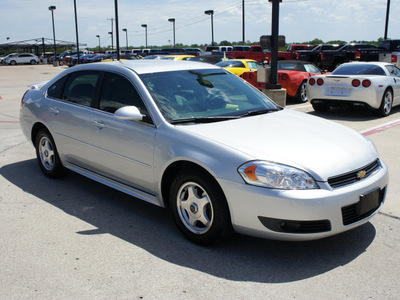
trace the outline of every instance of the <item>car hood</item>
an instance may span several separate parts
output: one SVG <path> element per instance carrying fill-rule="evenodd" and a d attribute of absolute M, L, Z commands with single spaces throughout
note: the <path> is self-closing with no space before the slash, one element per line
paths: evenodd
<path fill-rule="evenodd" d="M 307 114 L 285 109 L 284 110 L 263 115 L 207 124 L 185 125 L 179 125 L 180 129 L 213 141 L 241 152 L 249 156 L 248 160 L 265 160 L 293 166 L 308 171 L 316 180 L 325 181 L 330 177 L 349 172 L 367 165 L 376 159 L 378 155 L 373 144 L 359 133 L 340 124 Z"/>

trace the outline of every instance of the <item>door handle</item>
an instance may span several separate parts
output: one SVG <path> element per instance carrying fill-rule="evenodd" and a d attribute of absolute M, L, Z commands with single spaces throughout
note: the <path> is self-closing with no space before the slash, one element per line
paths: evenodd
<path fill-rule="evenodd" d="M 104 121 L 100 121 L 96 120 L 92 122 L 94 123 L 93 124 L 100 129 L 104 128 L 107 126 L 102 122 Z"/>
<path fill-rule="evenodd" d="M 48 110 L 51 110 L 49 111 L 55 114 L 59 114 L 60 110 L 59 112 L 58 108 L 54 107 L 52 107 Z"/>

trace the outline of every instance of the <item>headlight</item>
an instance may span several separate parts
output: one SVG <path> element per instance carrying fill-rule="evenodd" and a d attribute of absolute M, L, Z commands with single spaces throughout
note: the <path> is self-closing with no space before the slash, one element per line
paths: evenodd
<path fill-rule="evenodd" d="M 304 171 L 293 167 L 265 161 L 252 161 L 239 167 L 238 171 L 245 181 L 248 184 L 260 186 L 275 189 L 293 190 L 318 189 L 319 187 L 313 177 Z"/>

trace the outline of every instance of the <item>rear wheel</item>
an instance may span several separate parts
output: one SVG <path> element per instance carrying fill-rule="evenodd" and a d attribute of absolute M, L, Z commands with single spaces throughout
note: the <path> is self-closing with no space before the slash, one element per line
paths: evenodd
<path fill-rule="evenodd" d="M 190 240 L 198 244 L 209 245 L 217 243 L 225 239 L 233 230 L 231 224 L 229 211 L 225 196 L 216 181 L 207 173 L 197 170 L 184 170 L 178 174 L 172 183 L 170 193 L 170 207 L 178 227 L 183 234 Z"/>
<path fill-rule="evenodd" d="M 297 92 L 296 97 L 298 101 L 298 102 L 303 103 L 307 102 L 308 100 L 306 92 L 307 81 L 305 79 L 300 85 Z"/>
<path fill-rule="evenodd" d="M 66 170 L 62 164 L 54 141 L 50 133 L 45 129 L 41 129 L 38 133 L 36 137 L 35 144 L 36 150 L 37 160 L 42 171 L 46 176 L 53 178 L 57 178 L 66 174 Z"/>
<path fill-rule="evenodd" d="M 391 111 L 393 103 L 393 94 L 391 90 L 389 89 L 387 89 L 384 94 L 382 99 L 380 107 L 378 108 L 376 112 L 378 116 L 385 117 L 389 115 Z"/>
<path fill-rule="evenodd" d="M 325 103 L 321 102 L 316 102 L 318 103 L 312 103 L 313 109 L 318 112 L 326 112 L 328 111 L 330 107 Z"/>

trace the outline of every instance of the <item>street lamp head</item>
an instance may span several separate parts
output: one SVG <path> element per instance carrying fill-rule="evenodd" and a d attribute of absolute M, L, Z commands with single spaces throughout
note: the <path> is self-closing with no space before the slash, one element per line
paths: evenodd
<path fill-rule="evenodd" d="M 112 32 L 108 32 L 108 34 L 112 35 L 113 33 Z"/>
<path fill-rule="evenodd" d="M 122 31 L 127 32 L 127 29 L 125 28 L 123 28 Z"/>
<path fill-rule="evenodd" d="M 100 38 L 100 35 L 96 35 L 97 38 Z"/>
<path fill-rule="evenodd" d="M 147 28 L 147 24 L 142 24 L 141 27 L 146 28 Z"/>
<path fill-rule="evenodd" d="M 170 22 L 175 23 L 175 18 L 171 18 L 167 20 Z"/>
<path fill-rule="evenodd" d="M 56 6 L 49 6 L 48 10 L 49 9 L 51 11 L 55 10 L 56 8 Z"/>
<path fill-rule="evenodd" d="M 214 11 L 212 10 L 208 10 L 204 12 L 206 15 L 213 15 L 214 13 Z"/>

